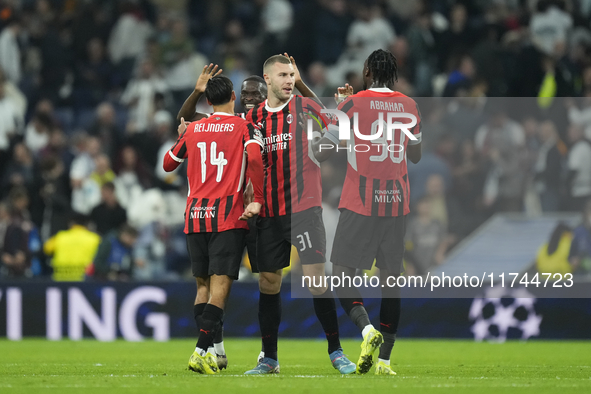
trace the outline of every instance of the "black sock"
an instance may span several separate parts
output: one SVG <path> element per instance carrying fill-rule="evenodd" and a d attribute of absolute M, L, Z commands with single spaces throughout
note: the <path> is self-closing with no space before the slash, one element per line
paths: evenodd
<path fill-rule="evenodd" d="M 217 329 L 215 335 L 214 339 L 214 343 L 219 343 L 223 342 L 223 322 L 224 316 L 222 316 L 221 323 L 221 324 L 218 330 Z"/>
<path fill-rule="evenodd" d="M 194 317 L 198 332 L 199 332 L 199 330 L 202 325 L 202 314 L 204 309 L 207 304 L 208 303 L 202 303 L 194 305 Z"/>
<path fill-rule="evenodd" d="M 356 305 L 350 310 L 349 316 L 355 325 L 362 331 L 366 326 L 371 324 L 366 310 L 362 304 L 360 305 Z"/>
<path fill-rule="evenodd" d="M 328 342 L 328 353 L 330 354 L 335 351 L 340 349 L 341 347 L 339 336 L 338 320 L 336 310 L 336 304 L 333 297 L 329 296 L 331 295 L 328 291 L 319 296 L 314 296 L 313 300 L 315 313 L 322 326 Z"/>
<path fill-rule="evenodd" d="M 202 316 L 202 325 L 200 329 L 200 333 L 199 338 L 197 343 L 197 347 L 206 351 L 210 347 L 212 346 L 216 330 L 218 330 L 221 326 L 221 320 L 223 316 L 223 310 L 220 308 L 210 304 L 207 304 L 204 309 Z"/>
<path fill-rule="evenodd" d="M 400 318 L 401 310 L 401 298 L 385 298 L 383 297 L 381 301 L 380 316 L 380 330 L 384 337 L 384 343 L 380 346 L 379 358 L 386 360 L 390 359 L 391 353 L 395 340 Z"/>
<path fill-rule="evenodd" d="M 259 304 L 259 314 L 258 314 L 262 340 L 265 357 L 278 361 L 277 351 L 278 331 L 281 320 L 281 298 L 279 293 L 273 295 L 260 293 Z"/>

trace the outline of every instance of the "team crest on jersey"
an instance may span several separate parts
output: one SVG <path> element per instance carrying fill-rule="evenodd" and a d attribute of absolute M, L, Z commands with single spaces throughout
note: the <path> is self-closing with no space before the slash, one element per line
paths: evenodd
<path fill-rule="evenodd" d="M 291 124 L 293 121 L 293 116 L 291 113 L 287 115 L 286 120 L 288 124 Z"/>
<path fill-rule="evenodd" d="M 216 117 L 215 120 L 221 120 L 221 118 L 220 117 Z"/>

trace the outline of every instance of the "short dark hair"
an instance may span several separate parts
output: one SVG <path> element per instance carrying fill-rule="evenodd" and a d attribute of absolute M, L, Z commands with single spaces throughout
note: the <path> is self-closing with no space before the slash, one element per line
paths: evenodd
<path fill-rule="evenodd" d="M 291 64 L 291 60 L 287 57 L 283 55 L 279 54 L 280 55 L 274 55 L 268 58 L 264 63 L 263 67 L 263 71 L 266 72 L 268 68 L 276 63 L 289 64 Z"/>
<path fill-rule="evenodd" d="M 115 184 L 112 182 L 108 181 L 103 184 L 101 188 L 103 189 L 107 189 L 114 193 L 115 189 Z"/>
<path fill-rule="evenodd" d="M 90 218 L 86 215 L 76 212 L 71 212 L 70 214 L 70 218 L 69 220 L 70 224 L 78 225 L 82 226 L 87 227 L 90 221 Z"/>
<path fill-rule="evenodd" d="M 395 56 L 390 51 L 379 49 L 371 53 L 367 59 L 367 66 L 372 75 L 374 83 L 379 85 L 390 86 L 394 85 L 398 78 L 397 67 L 397 62 Z"/>
<path fill-rule="evenodd" d="M 231 99 L 232 95 L 233 87 L 232 81 L 227 77 L 223 75 L 219 75 L 210 79 L 207 83 L 205 91 L 205 95 L 208 101 L 213 105 L 222 105 L 228 103 Z"/>
<path fill-rule="evenodd" d="M 256 75 L 252 75 L 246 78 L 245 78 L 243 82 L 248 82 L 250 81 L 260 83 L 266 86 L 266 81 L 260 76 Z"/>
<path fill-rule="evenodd" d="M 129 223 L 123 223 L 119 228 L 119 234 L 126 234 L 130 235 L 134 237 L 137 237 L 139 234 L 138 230 L 134 227 L 128 224 Z"/>

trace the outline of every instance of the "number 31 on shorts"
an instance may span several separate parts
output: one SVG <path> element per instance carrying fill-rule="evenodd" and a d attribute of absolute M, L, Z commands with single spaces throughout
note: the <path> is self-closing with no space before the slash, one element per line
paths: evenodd
<path fill-rule="evenodd" d="M 303 251 L 307 249 L 308 248 L 312 248 L 312 245 L 310 237 L 308 232 L 307 231 L 302 234 L 297 235 L 297 237 L 299 241 L 302 246 L 299 250 L 299 251 Z"/>

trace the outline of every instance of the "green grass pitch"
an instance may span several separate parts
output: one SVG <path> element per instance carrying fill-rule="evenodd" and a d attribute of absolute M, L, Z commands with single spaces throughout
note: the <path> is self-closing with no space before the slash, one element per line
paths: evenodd
<path fill-rule="evenodd" d="M 501 344 L 477 343 L 470 341 L 414 340 L 399 339 L 394 349 L 393 363 L 397 376 L 374 376 L 374 368 L 365 376 L 342 376 L 330 365 L 324 341 L 279 339 L 280 375 L 254 376 L 242 376 L 243 371 L 252 368 L 259 351 L 259 341 L 228 338 L 225 343 L 230 365 L 228 369 L 215 376 L 202 376 L 187 370 L 188 359 L 194 347 L 194 340 L 175 340 L 165 343 L 148 342 L 130 343 L 121 341 L 104 343 L 88 340 L 77 342 L 70 341 L 50 342 L 40 339 L 18 342 L 0 341 L 0 393 L 143 393 L 214 393 L 219 394 L 249 392 L 290 394 L 332 392 L 361 394 L 399 392 L 497 393 L 502 392 L 535 393 L 591 393 L 591 342 L 542 341 L 512 342 Z M 345 340 L 343 344 L 346 352 L 354 362 L 359 354 L 359 341 Z"/>

